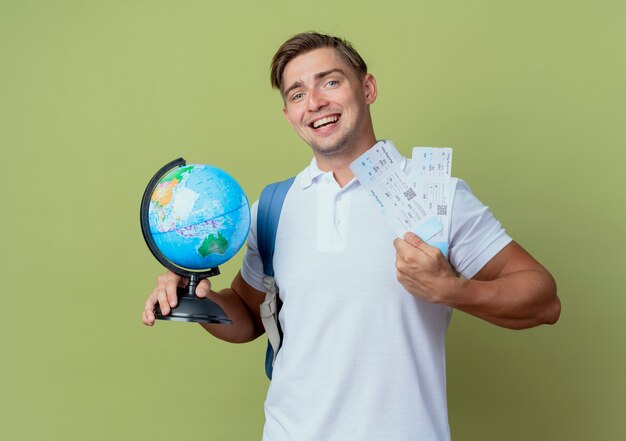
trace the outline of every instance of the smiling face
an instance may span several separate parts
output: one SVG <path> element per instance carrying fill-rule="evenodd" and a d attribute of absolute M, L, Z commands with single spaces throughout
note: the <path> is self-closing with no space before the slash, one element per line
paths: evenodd
<path fill-rule="evenodd" d="M 322 48 L 310 51 L 296 57 L 287 64 L 283 73 L 283 83 L 284 115 L 298 135 L 312 148 L 318 161 L 340 155 L 355 158 L 375 144 L 376 140 L 373 130 L 369 109 L 369 105 L 375 101 L 377 92 L 375 78 L 368 73 L 361 79 L 341 58 L 334 48 Z"/>

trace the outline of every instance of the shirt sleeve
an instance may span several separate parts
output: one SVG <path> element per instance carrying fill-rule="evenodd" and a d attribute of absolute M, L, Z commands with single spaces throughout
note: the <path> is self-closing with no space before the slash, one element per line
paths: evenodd
<path fill-rule="evenodd" d="M 257 239 L 257 235 L 256 231 L 257 227 L 258 200 L 251 206 L 251 225 L 248 237 L 246 243 L 246 249 L 244 253 L 243 261 L 241 270 L 241 274 L 243 278 L 249 285 L 258 290 L 263 292 L 266 290 L 263 284 L 263 264 L 258 250 Z"/>
<path fill-rule="evenodd" d="M 459 179 L 457 185 L 453 203 L 450 225 L 449 256 L 452 266 L 464 277 L 468 279 L 474 276 L 500 251 L 512 241 L 500 223 L 493 215 L 489 209 L 472 194 L 471 190 L 465 181 Z"/>

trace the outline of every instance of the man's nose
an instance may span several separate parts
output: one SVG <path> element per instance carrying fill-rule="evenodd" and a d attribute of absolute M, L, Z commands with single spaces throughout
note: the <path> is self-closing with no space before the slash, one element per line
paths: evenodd
<path fill-rule="evenodd" d="M 322 92 L 316 90 L 312 90 L 308 96 L 308 109 L 313 112 L 317 111 L 327 105 L 327 101 L 324 96 Z"/>

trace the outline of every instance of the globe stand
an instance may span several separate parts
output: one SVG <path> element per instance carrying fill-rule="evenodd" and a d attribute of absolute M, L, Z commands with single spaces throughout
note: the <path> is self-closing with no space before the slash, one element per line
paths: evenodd
<path fill-rule="evenodd" d="M 196 288 L 200 280 L 197 275 L 191 275 L 188 286 L 185 288 L 179 287 L 177 291 L 178 303 L 176 307 L 171 310 L 170 314 L 163 315 L 158 304 L 155 310 L 155 317 L 160 320 L 222 324 L 231 324 L 221 307 L 215 303 L 207 299 L 198 298 L 195 294 Z M 219 274 L 218 268 L 213 269 Z"/>
<path fill-rule="evenodd" d="M 197 286 L 202 279 L 221 274 L 219 268 L 215 267 L 202 271 L 194 271 L 174 265 L 159 249 L 151 235 L 149 223 L 149 208 L 151 197 L 160 179 L 174 168 L 186 165 L 186 161 L 182 158 L 178 158 L 162 167 L 153 177 L 145 189 L 141 204 L 140 216 L 142 233 L 148 247 L 157 260 L 167 268 L 181 276 L 190 278 L 186 288 L 179 287 L 177 290 L 178 304 L 168 315 L 163 315 L 158 304 L 155 309 L 155 318 L 161 320 L 221 324 L 231 324 L 222 308 L 214 302 L 205 298 L 198 298 L 195 293 Z"/>

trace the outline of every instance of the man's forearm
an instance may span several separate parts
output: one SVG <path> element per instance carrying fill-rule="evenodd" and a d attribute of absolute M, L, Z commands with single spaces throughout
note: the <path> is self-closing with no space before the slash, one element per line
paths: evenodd
<path fill-rule="evenodd" d="M 254 289 L 244 281 L 244 280 L 239 272 L 232 283 L 230 288 L 224 289 L 219 292 L 211 291 L 208 294 L 208 298 L 217 303 L 224 311 L 233 324 L 229 325 L 202 324 L 203 328 L 216 337 L 229 342 L 236 343 L 243 343 L 251 341 L 264 333 L 264 329 L 260 317 L 260 305 L 264 298 L 264 293 Z"/>
<path fill-rule="evenodd" d="M 214 336 L 222 340 L 233 343 L 245 343 L 253 340 L 258 336 L 255 331 L 253 321 L 245 305 L 229 287 L 219 292 L 212 291 L 208 297 L 222 308 L 228 318 L 233 323 L 228 325 L 201 323 L 202 327 Z"/>
<path fill-rule="evenodd" d="M 460 310 L 502 327 L 513 329 L 525 329 L 544 324 L 553 324 L 558 320 L 560 312 L 560 302 L 556 294 L 556 284 L 553 278 L 547 271 L 538 268 L 522 270 L 510 273 L 489 281 L 460 279 L 450 280 L 446 291 L 441 297 L 441 302 Z"/>

